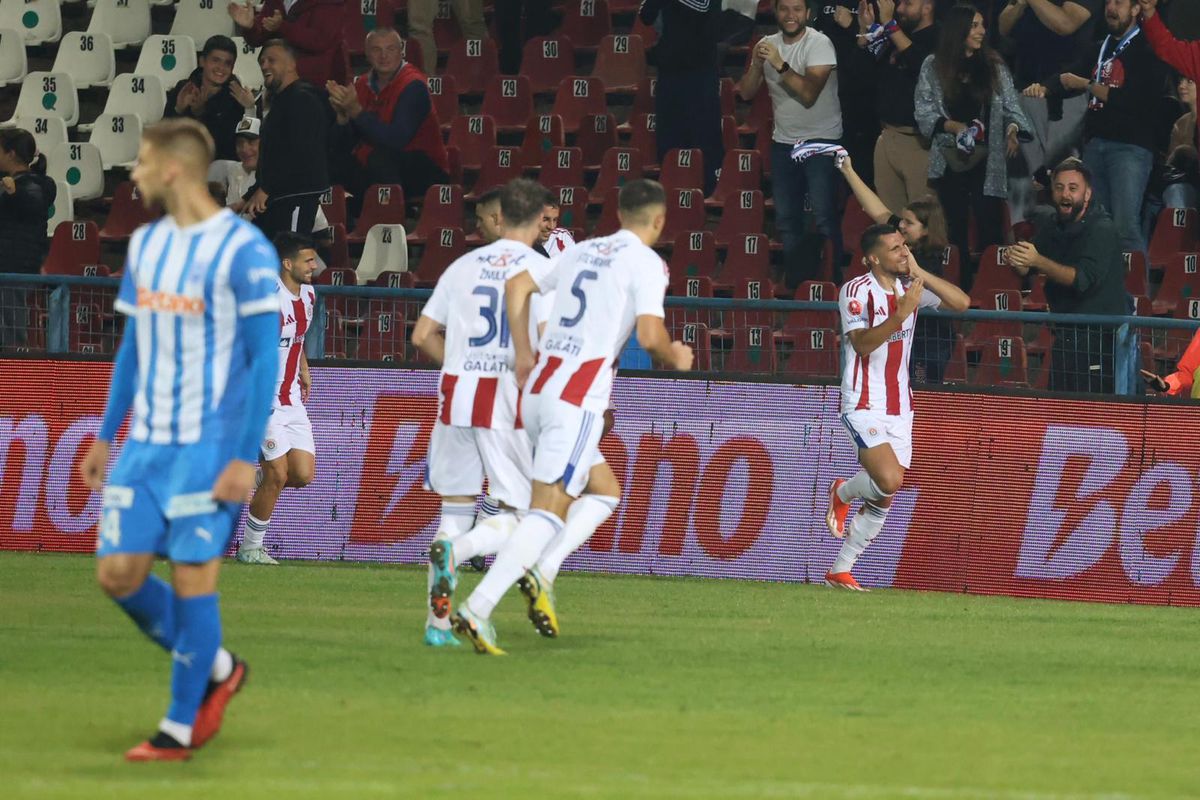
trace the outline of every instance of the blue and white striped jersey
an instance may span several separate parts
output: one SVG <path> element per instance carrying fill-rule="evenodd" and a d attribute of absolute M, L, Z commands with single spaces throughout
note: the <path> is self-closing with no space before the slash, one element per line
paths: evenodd
<path fill-rule="evenodd" d="M 130 436 L 133 440 L 164 445 L 185 445 L 203 440 L 217 442 L 234 438 L 242 419 L 245 394 L 246 346 L 278 347 L 274 339 L 260 343 L 243 342 L 239 318 L 262 313 L 278 314 L 276 291 L 279 262 L 275 249 L 255 226 L 226 209 L 200 223 L 181 228 L 168 216 L 140 228 L 132 235 L 115 310 L 136 319 L 138 371 Z"/>

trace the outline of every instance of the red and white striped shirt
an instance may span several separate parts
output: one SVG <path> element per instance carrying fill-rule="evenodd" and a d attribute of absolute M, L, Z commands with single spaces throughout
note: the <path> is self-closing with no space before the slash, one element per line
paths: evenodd
<path fill-rule="evenodd" d="M 274 404 L 275 408 L 302 404 L 299 376 L 301 359 L 304 349 L 305 335 L 312 325 L 315 302 L 315 291 L 311 285 L 301 285 L 299 296 L 292 294 L 279 278 L 276 293 L 280 308 L 280 360 Z"/>
<path fill-rule="evenodd" d="M 546 259 L 528 246 L 512 240 L 501 239 L 460 257 L 443 273 L 421 314 L 445 327 L 445 352 L 439 389 L 439 422 L 452 426 L 510 430 L 519 428 L 519 393 L 513 368 L 515 358 L 504 301 L 506 279 L 525 270 L 531 261 L 546 263 Z"/>
<path fill-rule="evenodd" d="M 564 228 L 555 228 L 550 233 L 548 238 L 542 245 L 551 260 L 555 260 L 565 250 L 576 243 L 570 231 Z"/>
<path fill-rule="evenodd" d="M 888 292 L 878 281 L 872 272 L 843 284 L 839 294 L 843 341 L 843 376 L 841 392 L 843 414 L 858 410 L 868 410 L 889 415 L 912 413 L 912 397 L 909 375 L 909 361 L 917 313 L 910 314 L 897 332 L 870 354 L 862 357 L 855 352 L 848 335 L 851 331 L 876 327 L 895 312 L 897 299 L 905 294 L 904 287 L 898 278 L 895 283 L 895 294 Z M 918 309 L 938 307 L 940 300 L 933 292 L 926 290 L 922 294 Z"/>

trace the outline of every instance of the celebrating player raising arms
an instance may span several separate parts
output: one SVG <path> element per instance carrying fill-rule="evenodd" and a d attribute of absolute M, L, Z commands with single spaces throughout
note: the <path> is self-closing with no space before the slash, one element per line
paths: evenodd
<path fill-rule="evenodd" d="M 560 530 L 572 500 L 584 493 L 609 499 L 614 507 L 621 491 L 609 465 L 602 462 L 593 467 L 613 382 L 612 366 L 635 326 L 639 342 L 652 355 L 678 371 L 692 368 L 692 348 L 671 340 L 664 324 L 663 300 L 668 281 L 665 265 L 652 249 L 665 223 L 665 195 L 660 183 L 635 179 L 621 188 L 617 205 L 623 230 L 611 236 L 588 240 L 566 251 L 555 265 L 543 259 L 532 260 L 507 283 L 507 305 L 516 355 L 517 379 L 523 387 L 522 418 L 534 446 L 532 498 L 529 511 L 500 552 L 490 571 L 454 616 L 454 630 L 468 638 L 479 653 L 501 654 L 489 616 L 507 590 L 527 573 Z M 535 363 L 529 332 L 529 297 L 535 292 L 559 289 Z"/>
<path fill-rule="evenodd" d="M 844 284 L 839 295 L 845 364 L 841 389 L 843 423 L 856 446 L 862 470 L 849 480 L 836 479 L 831 486 L 827 524 L 835 537 L 846 537 L 846 522 L 851 502 L 860 497 L 864 504 L 851 525 L 848 537 L 825 581 L 827 585 L 863 591 L 850 572 L 855 562 L 882 528 L 893 496 L 899 489 L 911 461 L 913 411 L 909 375 L 909 360 L 917 310 L 942 306 L 959 312 L 968 309 L 969 297 L 956 286 L 922 269 L 908 250 L 902 234 L 891 225 L 873 225 L 862 234 L 861 245 L 864 263 L 871 271 Z"/>
<path fill-rule="evenodd" d="M 102 588 L 171 659 L 171 703 L 154 736 L 125 753 L 130 761 L 183 760 L 218 732 L 226 705 L 245 679 L 247 666 L 224 649 L 216 589 L 219 566 L 245 499 L 253 487 L 258 449 L 270 410 L 277 367 L 278 305 L 275 294 L 278 257 L 258 229 L 212 201 L 205 180 L 215 145 L 205 128 L 192 120 L 172 120 L 147 127 L 132 176 L 147 206 L 162 204 L 168 215 L 137 230 L 131 239 L 115 309 L 127 317 L 123 339 L 115 360 L 108 403 L 98 437 L 81 466 L 82 479 L 91 489 L 104 491 L 98 546 L 97 579 Z M 110 445 L 131 404 L 134 410 L 129 437 L 105 486 L 103 481 Z M 172 562 L 172 585 L 149 573 L 157 554 Z"/>
<path fill-rule="evenodd" d="M 302 488 L 311 482 L 315 471 L 315 446 L 312 428 L 305 406 L 311 386 L 311 378 L 304 349 L 306 332 L 312 328 L 316 294 L 310 282 L 317 263 L 317 255 L 310 238 L 290 232 L 276 234 L 273 242 L 281 261 L 276 293 L 280 313 L 279 365 L 274 404 L 260 452 L 263 479 L 251 501 L 244 536 L 237 555 L 237 561 L 250 564 L 277 565 L 277 561 L 266 552 L 264 541 L 272 514 L 281 492 L 286 487 Z"/>

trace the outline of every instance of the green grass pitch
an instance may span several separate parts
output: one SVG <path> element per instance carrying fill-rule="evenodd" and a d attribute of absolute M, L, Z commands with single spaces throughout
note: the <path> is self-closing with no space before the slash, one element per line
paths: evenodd
<path fill-rule="evenodd" d="M 538 639 L 514 590 L 496 614 L 504 658 L 478 657 L 467 649 L 433 652 L 420 644 L 424 574 L 409 567 L 291 564 L 275 569 L 228 565 L 222 577 L 226 643 L 252 663 L 251 681 L 230 707 L 224 730 L 188 764 L 126 765 L 120 753 L 150 732 L 166 707 L 169 662 L 98 592 L 88 557 L 0 554 L 0 797 L 7 798 L 545 798 L 1118 798 L 1185 797 L 1200 794 L 1200 625 L 1196 610 L 1061 603 L 884 590 L 862 595 L 808 586 L 564 574 L 558 585 L 563 638 Z"/>

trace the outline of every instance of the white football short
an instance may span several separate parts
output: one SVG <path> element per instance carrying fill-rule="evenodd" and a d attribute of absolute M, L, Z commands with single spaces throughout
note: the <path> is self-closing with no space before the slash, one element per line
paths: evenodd
<path fill-rule="evenodd" d="M 260 449 L 264 460 L 272 461 L 284 456 L 293 449 L 304 451 L 315 455 L 315 445 L 311 422 L 303 405 L 275 407 L 268 420 L 266 433 Z"/>
<path fill-rule="evenodd" d="M 443 496 L 475 496 L 481 493 L 486 475 L 490 495 L 513 509 L 524 510 L 529 508 L 531 488 L 532 451 L 529 438 L 524 431 L 450 426 L 437 422 L 431 435 L 427 461 L 425 488 Z"/>
<path fill-rule="evenodd" d="M 863 450 L 886 444 L 890 445 L 900 465 L 906 469 L 910 467 L 912 455 L 912 436 L 913 414 L 889 415 L 875 411 L 857 410 L 842 415 L 841 419 L 855 445 Z"/>
<path fill-rule="evenodd" d="M 534 444 L 533 479 L 546 484 L 562 483 L 567 493 L 573 497 L 579 497 L 586 488 L 591 468 L 605 461 L 598 448 L 604 426 L 603 414 L 591 412 L 557 398 L 540 395 L 525 395 L 522 400 L 522 419 L 529 436 Z"/>

